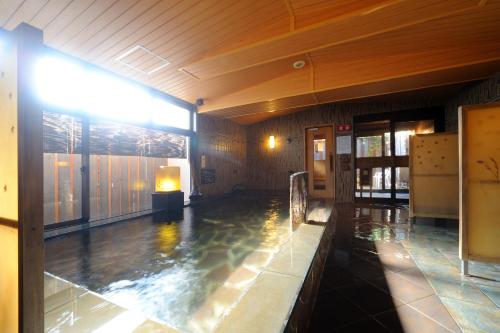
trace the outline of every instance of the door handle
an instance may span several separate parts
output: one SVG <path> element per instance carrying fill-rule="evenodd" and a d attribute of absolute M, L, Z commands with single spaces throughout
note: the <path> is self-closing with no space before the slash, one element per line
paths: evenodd
<path fill-rule="evenodd" d="M 330 172 L 333 172 L 333 154 L 330 153 L 329 157 L 330 161 Z"/>

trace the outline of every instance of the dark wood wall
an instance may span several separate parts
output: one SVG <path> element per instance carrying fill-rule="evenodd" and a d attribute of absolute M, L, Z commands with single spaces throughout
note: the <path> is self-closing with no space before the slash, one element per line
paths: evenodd
<path fill-rule="evenodd" d="M 201 193 L 206 196 L 218 195 L 231 192 L 235 185 L 245 185 L 247 182 L 247 157 L 246 128 L 229 120 L 221 119 L 204 115 L 199 115 L 197 121 L 199 140 L 199 149 L 200 159 L 205 156 L 205 169 L 214 169 L 216 175 L 214 183 L 208 184 L 200 184 Z"/>
<path fill-rule="evenodd" d="M 500 72 L 489 79 L 472 85 L 468 87 L 466 87 L 446 103 L 446 127 L 448 131 L 458 132 L 458 107 L 461 106 L 482 104 L 500 101 Z"/>
<path fill-rule="evenodd" d="M 286 190 L 289 185 L 289 173 L 305 170 L 304 135 L 305 127 L 310 127 L 329 124 L 352 124 L 354 116 L 369 114 L 425 108 L 440 105 L 435 102 L 428 102 L 411 103 L 364 103 L 330 104 L 315 106 L 300 112 L 280 117 L 274 118 L 249 126 L 247 135 L 248 153 L 248 187 L 255 189 Z M 338 202 L 352 202 L 354 198 L 354 158 L 351 154 L 348 171 L 341 167 L 341 162 L 337 155 L 335 162 L 336 169 L 335 190 L 335 196 Z M 277 142 L 277 147 L 272 150 L 266 146 L 269 135 L 275 135 Z"/>

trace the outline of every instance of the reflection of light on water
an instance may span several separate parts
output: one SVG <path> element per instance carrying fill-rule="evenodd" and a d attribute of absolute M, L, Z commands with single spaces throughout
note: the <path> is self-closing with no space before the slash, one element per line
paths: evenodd
<path fill-rule="evenodd" d="M 116 278 L 106 276 L 107 281 L 91 281 L 98 286 L 98 292 L 124 307 L 142 312 L 147 317 L 161 321 L 180 330 L 192 330 L 193 325 L 200 325 L 200 331 L 208 331 L 204 328 L 215 327 L 223 316 L 234 306 L 253 283 L 258 275 L 280 249 L 282 244 L 289 239 L 288 211 L 285 201 L 278 199 L 241 202 L 237 201 L 231 204 L 203 207 L 186 211 L 182 223 L 156 223 L 145 228 L 144 244 L 138 244 L 142 251 L 137 257 L 129 258 L 129 264 L 120 263 L 128 271 L 117 274 Z"/>
<path fill-rule="evenodd" d="M 160 226 L 158 232 L 158 236 L 159 250 L 167 255 L 171 255 L 175 249 L 178 244 L 179 240 L 179 226 L 176 222 L 171 224 L 164 224 Z"/>
<path fill-rule="evenodd" d="M 139 311 L 154 319 L 165 322 L 169 325 L 176 328 L 184 328 L 193 308 L 197 303 L 199 296 L 192 288 L 192 283 L 197 280 L 197 275 L 194 268 L 188 269 L 186 266 L 181 269 L 175 267 L 170 269 L 164 270 L 158 274 L 154 274 L 135 281 L 131 284 L 125 283 L 111 284 L 108 289 L 102 294 L 114 302 L 126 308 Z"/>

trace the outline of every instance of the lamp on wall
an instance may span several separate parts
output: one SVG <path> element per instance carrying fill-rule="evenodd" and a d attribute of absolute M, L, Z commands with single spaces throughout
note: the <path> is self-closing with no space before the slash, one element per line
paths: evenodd
<path fill-rule="evenodd" d="M 276 146 L 275 136 L 273 135 L 271 135 L 270 137 L 269 135 L 268 146 L 270 149 L 274 149 Z"/>

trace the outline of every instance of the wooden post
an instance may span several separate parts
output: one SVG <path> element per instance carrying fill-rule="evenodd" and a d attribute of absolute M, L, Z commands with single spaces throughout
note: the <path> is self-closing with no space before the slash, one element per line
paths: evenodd
<path fill-rule="evenodd" d="M 43 233 L 44 229 L 43 212 L 43 112 L 42 107 L 35 94 L 34 79 L 35 65 L 43 46 L 43 32 L 33 27 L 23 23 L 13 31 L 17 42 L 17 101 L 18 179 L 18 220 L 19 240 L 18 244 L 19 254 L 19 331 L 25 333 L 39 333 L 44 331 L 44 244 Z"/>

